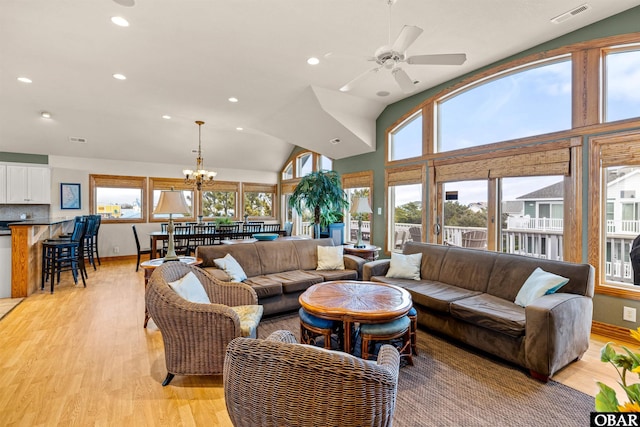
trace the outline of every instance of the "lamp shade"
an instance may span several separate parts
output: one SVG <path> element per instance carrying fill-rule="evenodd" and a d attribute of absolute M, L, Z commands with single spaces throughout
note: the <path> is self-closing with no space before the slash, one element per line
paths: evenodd
<path fill-rule="evenodd" d="M 190 214 L 190 209 L 186 202 L 182 191 L 178 190 L 164 190 L 166 191 L 161 191 L 158 203 L 153 213 L 156 214 L 182 214 L 186 215 Z"/>
<path fill-rule="evenodd" d="M 350 212 L 351 214 L 366 213 L 368 214 L 373 213 L 370 207 L 369 202 L 367 197 L 358 197 L 360 198 L 356 198 L 352 204 Z"/>

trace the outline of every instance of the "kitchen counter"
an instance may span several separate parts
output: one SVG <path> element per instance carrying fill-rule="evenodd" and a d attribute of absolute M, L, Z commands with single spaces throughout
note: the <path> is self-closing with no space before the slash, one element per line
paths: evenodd
<path fill-rule="evenodd" d="M 74 217 L 47 217 L 45 218 L 33 218 L 9 224 L 11 240 L 11 298 L 26 297 L 40 289 L 42 250 L 42 240 L 55 237 L 70 230 L 73 226 Z"/>

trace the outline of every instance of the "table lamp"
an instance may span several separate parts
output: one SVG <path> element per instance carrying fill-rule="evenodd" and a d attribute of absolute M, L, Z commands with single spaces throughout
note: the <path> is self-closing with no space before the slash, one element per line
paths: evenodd
<path fill-rule="evenodd" d="M 189 214 L 189 208 L 187 204 L 182 191 L 170 189 L 172 190 L 167 190 L 161 191 L 158 203 L 153 213 L 156 214 L 169 214 L 169 220 L 167 228 L 168 236 L 168 244 L 167 253 L 165 254 L 164 261 L 174 261 L 179 259 L 175 251 L 174 238 L 174 226 L 172 216 L 174 214 Z"/>
<path fill-rule="evenodd" d="M 368 201 L 368 197 L 360 197 L 355 199 L 350 212 L 352 216 L 353 215 L 358 214 L 358 223 L 357 242 L 354 248 L 363 248 L 367 245 L 362 244 L 362 214 L 369 214 L 373 213 L 371 209 Z"/>

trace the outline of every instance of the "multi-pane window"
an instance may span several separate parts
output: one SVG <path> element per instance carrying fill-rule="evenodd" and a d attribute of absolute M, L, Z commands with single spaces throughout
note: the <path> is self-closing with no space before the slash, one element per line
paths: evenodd
<path fill-rule="evenodd" d="M 282 180 L 286 180 L 294 178 L 293 177 L 293 162 L 289 162 L 285 167 L 282 172 Z"/>
<path fill-rule="evenodd" d="M 391 208 L 389 218 L 389 240 L 388 244 L 391 251 L 402 252 L 402 245 L 407 241 L 423 241 L 422 224 L 423 199 L 422 198 L 423 188 L 421 184 L 408 184 L 404 185 L 395 185 L 388 188 L 389 205 Z"/>
<path fill-rule="evenodd" d="M 604 98 L 605 106 L 605 121 L 612 121 L 626 119 L 640 116 L 640 50 L 636 46 L 636 50 L 613 50 L 605 56 L 605 82 L 604 86 L 605 90 Z"/>
<path fill-rule="evenodd" d="M 146 198 L 147 181 L 145 177 L 102 175 L 90 175 L 89 179 L 90 185 L 90 212 L 93 214 L 100 214 L 104 223 L 113 222 L 143 222 L 147 219 L 145 198 Z"/>
<path fill-rule="evenodd" d="M 547 133 L 571 128 L 571 108 L 572 104 L 571 89 L 571 61 L 566 59 L 545 63 L 519 71 L 500 75 L 490 80 L 480 82 L 441 101 L 437 105 L 438 128 L 437 151 L 442 152 L 478 146 L 491 143 Z"/>
<path fill-rule="evenodd" d="M 487 249 L 487 213 L 488 201 L 486 181 L 458 181 L 444 183 L 444 189 L 445 199 L 443 205 L 442 223 L 443 241 L 458 246 Z"/>
<path fill-rule="evenodd" d="M 333 166 L 333 162 L 330 158 L 326 157 L 328 156 L 320 155 L 318 161 L 318 170 L 332 170 Z"/>
<path fill-rule="evenodd" d="M 392 161 L 418 157 L 422 156 L 422 113 L 418 112 L 407 119 L 394 129 L 389 135 L 388 148 L 389 146 L 389 160 Z"/>

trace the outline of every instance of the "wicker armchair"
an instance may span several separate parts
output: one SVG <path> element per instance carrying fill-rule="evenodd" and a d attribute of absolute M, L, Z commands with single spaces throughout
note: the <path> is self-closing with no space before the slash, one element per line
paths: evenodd
<path fill-rule="evenodd" d="M 384 345 L 379 352 L 377 362 L 368 362 L 345 353 L 325 350 L 320 348 L 297 344 L 294 336 L 288 331 L 276 331 L 265 340 L 234 339 L 228 346 L 225 362 L 224 377 L 224 391 L 227 410 L 234 426 L 342 426 L 391 426 L 395 407 L 399 369 L 399 355 L 397 350 L 389 345 Z"/>
<path fill-rule="evenodd" d="M 160 330 L 164 341 L 166 366 L 168 373 L 162 385 L 167 386 L 175 375 L 222 375 L 226 347 L 234 338 L 242 336 L 240 316 L 230 307 L 257 305 L 257 295 L 249 285 L 235 282 L 221 282 L 202 269 L 179 262 L 168 262 L 155 269 L 149 280 L 145 295 L 148 312 Z M 188 301 L 179 296 L 168 284 L 185 276 L 189 272 L 193 272 L 202 284 L 212 304 L 201 304 Z M 253 337 L 257 336 L 257 330 L 254 330 Z"/>

